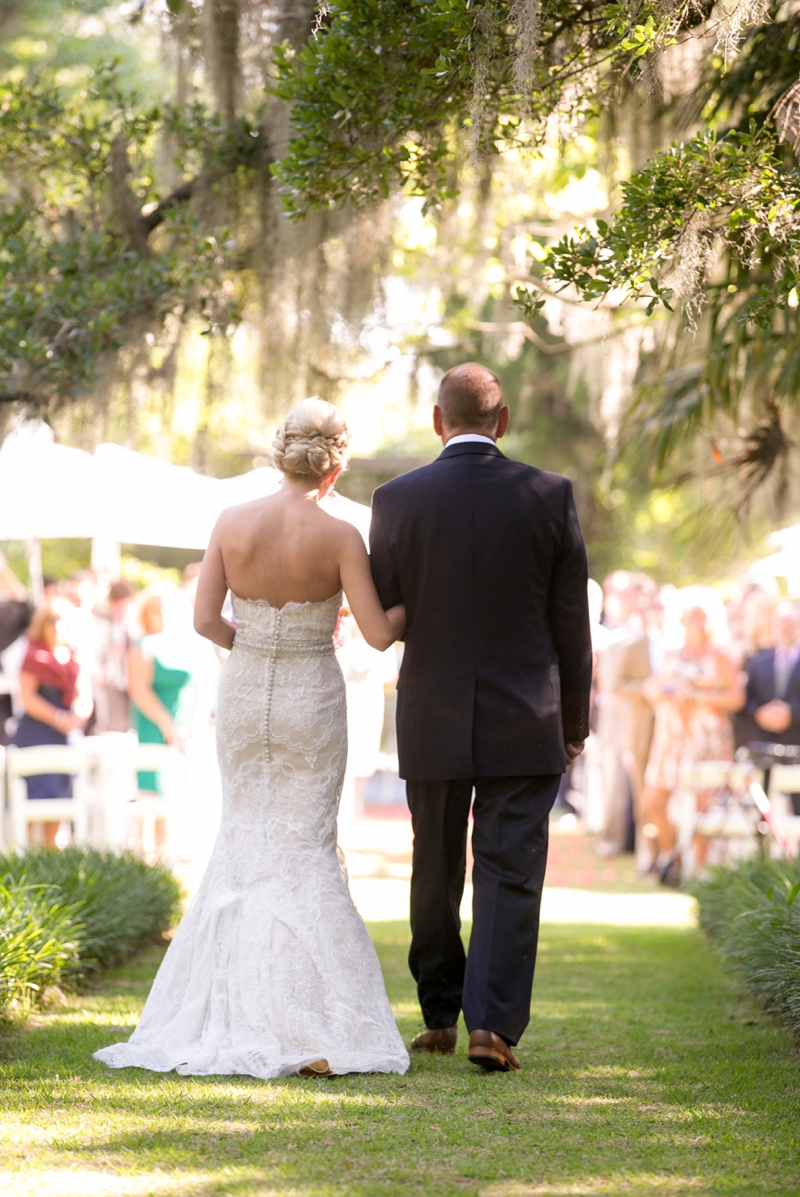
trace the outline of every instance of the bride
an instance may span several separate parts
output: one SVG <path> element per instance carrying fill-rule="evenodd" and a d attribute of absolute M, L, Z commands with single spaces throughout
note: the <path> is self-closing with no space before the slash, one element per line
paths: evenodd
<path fill-rule="evenodd" d="M 224 511 L 214 529 L 198 583 L 194 623 L 200 633 L 231 652 L 220 679 L 217 731 L 224 800 L 221 828 L 203 881 L 165 956 L 137 1027 L 129 1041 L 104 1048 L 94 1055 L 112 1068 L 132 1066 L 190 1074 L 243 1074 L 266 1078 L 289 1075 L 324 1076 L 350 1072 L 406 1072 L 409 1059 L 390 1010 L 375 950 L 351 899 L 336 836 L 336 819 L 347 754 L 345 687 L 331 644 L 344 591 L 366 641 L 385 650 L 405 629 L 404 607 L 383 611 L 371 579 L 367 554 L 358 531 L 318 507 L 346 465 L 349 434 L 340 413 L 328 403 L 310 398 L 286 418 L 274 441 L 275 463 L 285 476 L 280 493 Z M 228 588 L 232 594 L 235 625 L 220 615 Z"/>

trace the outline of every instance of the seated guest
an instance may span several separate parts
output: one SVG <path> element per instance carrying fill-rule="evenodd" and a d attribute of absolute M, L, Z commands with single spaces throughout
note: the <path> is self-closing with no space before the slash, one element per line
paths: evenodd
<path fill-rule="evenodd" d="M 754 731 L 752 739 L 788 745 L 800 745 L 800 605 L 785 601 L 779 604 L 775 613 L 774 628 L 775 647 L 759 652 L 746 661 L 744 667 L 747 675 L 746 698 L 743 714 L 751 720 Z M 800 815 L 800 795 L 794 794 L 792 798 L 795 813 Z"/>
<path fill-rule="evenodd" d="M 19 677 L 20 702 L 24 711 L 13 738 L 13 743 L 19 747 L 67 743 L 67 733 L 74 729 L 83 727 L 85 721 L 71 711 L 76 697 L 79 669 L 72 650 L 70 627 L 60 599 L 36 609 L 28 630 L 28 646 Z M 69 775 L 44 774 L 26 778 L 28 798 L 33 800 L 72 797 L 72 780 Z M 59 822 L 48 822 L 43 825 L 46 846 L 54 846 Z M 35 829 L 31 824 L 29 835 Z"/>

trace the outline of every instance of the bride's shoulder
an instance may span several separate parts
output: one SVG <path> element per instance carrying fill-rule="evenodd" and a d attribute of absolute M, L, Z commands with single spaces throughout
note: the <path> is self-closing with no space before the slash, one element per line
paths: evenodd
<path fill-rule="evenodd" d="M 346 519 L 327 508 L 327 505 L 316 504 L 314 508 L 313 517 L 316 528 L 317 536 L 322 535 L 326 543 L 339 552 L 348 550 L 357 543 L 363 543 L 361 534 L 355 526 Z"/>
<path fill-rule="evenodd" d="M 247 524 L 265 514 L 271 506 L 274 496 L 265 496 L 226 508 L 219 514 L 216 527 L 221 528 L 227 528 L 240 524 Z"/>

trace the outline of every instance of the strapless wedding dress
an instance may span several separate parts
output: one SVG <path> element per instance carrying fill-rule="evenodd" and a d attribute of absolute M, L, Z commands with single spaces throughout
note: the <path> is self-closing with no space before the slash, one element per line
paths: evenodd
<path fill-rule="evenodd" d="M 190 1074 L 243 1074 L 266 1078 L 290 1074 L 322 1057 L 334 1072 L 405 1072 L 410 1061 L 390 1009 L 375 949 L 350 897 L 343 859 L 336 840 L 336 819 L 347 754 L 345 687 L 332 644 L 341 594 L 319 603 L 290 603 L 279 610 L 263 601 L 232 598 L 237 626 L 234 647 L 221 673 L 216 734 L 224 794 L 221 829 L 202 883 L 165 956 L 131 1040 L 104 1048 L 94 1055 L 112 1068 L 132 1066 Z"/>

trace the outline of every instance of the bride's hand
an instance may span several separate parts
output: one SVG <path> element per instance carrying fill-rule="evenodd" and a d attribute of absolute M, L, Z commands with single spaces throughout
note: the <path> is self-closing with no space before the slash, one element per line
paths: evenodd
<path fill-rule="evenodd" d="M 404 605 L 400 604 L 387 609 L 385 613 L 393 634 L 393 640 L 401 639 L 406 629 L 406 610 Z"/>

